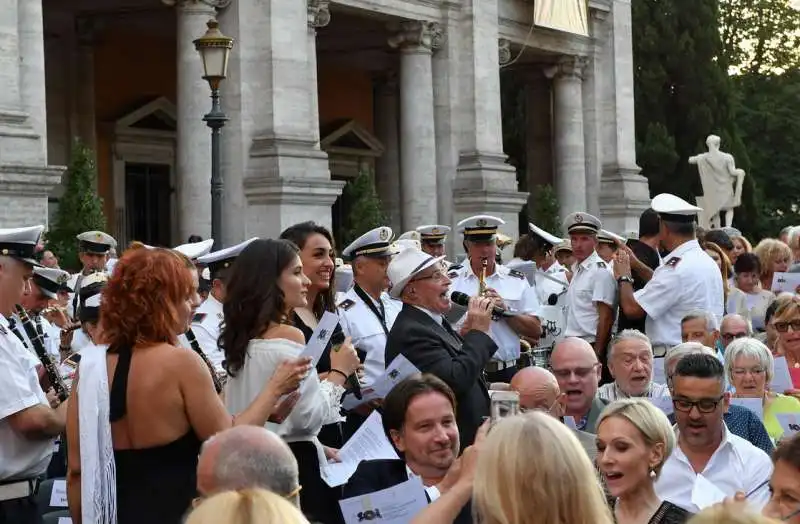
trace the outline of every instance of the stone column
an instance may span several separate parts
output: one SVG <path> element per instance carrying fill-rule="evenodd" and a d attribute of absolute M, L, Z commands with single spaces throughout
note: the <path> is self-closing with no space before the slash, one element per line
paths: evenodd
<path fill-rule="evenodd" d="M 384 146 L 384 153 L 377 159 L 376 168 L 376 188 L 390 225 L 399 236 L 402 228 L 400 198 L 400 163 L 398 86 L 396 74 L 392 71 L 376 80 L 375 99 L 375 127 L 377 136 Z"/>
<path fill-rule="evenodd" d="M 453 43 L 448 42 L 433 55 L 434 118 L 436 150 L 437 223 L 454 226 L 454 204 L 453 189 L 458 163 L 458 128 L 454 116 L 458 109 L 456 98 L 458 75 L 452 73 L 453 66 L 457 66 L 457 56 Z M 458 236 L 455 232 L 447 237 L 447 253 L 451 253 L 453 239 Z M 447 20 L 448 32 L 454 29 L 452 21 Z"/>
<path fill-rule="evenodd" d="M 0 20 L 0 112 L 9 115 L 13 112 L 20 112 L 20 45 L 18 30 L 18 0 L 0 0 L 0 13 L 4 13 Z"/>
<path fill-rule="evenodd" d="M 526 99 L 526 167 L 529 193 L 528 202 L 528 208 L 529 218 L 532 218 L 535 205 L 535 194 L 539 187 L 553 184 L 552 124 L 552 114 L 551 109 L 552 103 L 550 82 L 538 68 L 526 75 L 525 91 Z"/>
<path fill-rule="evenodd" d="M 76 46 L 74 50 L 74 77 L 73 81 L 74 105 L 74 110 L 73 114 L 76 121 L 71 132 L 73 136 L 79 137 L 82 142 L 94 152 L 96 152 L 96 129 L 95 98 L 94 49 L 96 28 L 93 21 L 88 18 L 77 18 L 75 27 L 76 39 Z"/>
<path fill-rule="evenodd" d="M 232 0 L 161 0 L 168 5 L 174 5 L 177 10 L 177 116 L 176 194 L 179 240 L 184 241 L 190 234 L 197 234 L 205 238 L 211 237 L 211 198 L 210 189 L 211 165 L 210 130 L 201 119 L 211 108 L 209 84 L 203 78 L 203 62 L 192 41 L 206 33 L 208 20 L 217 16 L 217 9 L 226 7 Z"/>
<path fill-rule="evenodd" d="M 389 40 L 391 46 L 400 50 L 400 146 L 401 168 L 400 184 L 401 188 L 401 224 L 404 231 L 424 224 L 437 222 L 436 157 L 432 69 L 432 50 L 441 45 L 444 36 L 438 23 L 419 21 L 401 22 L 399 29 Z"/>
<path fill-rule="evenodd" d="M 547 69 L 546 73 L 553 81 L 554 150 L 555 160 L 555 184 L 560 206 L 561 220 L 574 211 L 586 211 L 586 174 L 582 90 L 582 77 L 585 60 L 579 57 L 563 58 L 558 64 Z"/>
<path fill-rule="evenodd" d="M 40 138 L 39 143 L 42 161 L 46 161 L 47 155 L 47 130 L 46 107 L 44 41 L 42 0 L 21 0 L 18 4 L 19 52 L 20 56 L 19 65 L 19 91 L 22 111 L 28 115 L 28 122 L 30 126 Z"/>
<path fill-rule="evenodd" d="M 592 35 L 600 49 L 597 56 L 599 63 L 597 70 L 602 73 L 597 80 L 600 104 L 598 116 L 601 120 L 600 133 L 603 154 L 600 205 L 604 226 L 617 232 L 638 231 L 638 219 L 642 211 L 649 207 L 650 199 L 647 179 L 640 175 L 640 169 L 636 163 L 632 34 L 631 0 L 613 0 L 610 12 L 593 12 L 591 28 Z"/>

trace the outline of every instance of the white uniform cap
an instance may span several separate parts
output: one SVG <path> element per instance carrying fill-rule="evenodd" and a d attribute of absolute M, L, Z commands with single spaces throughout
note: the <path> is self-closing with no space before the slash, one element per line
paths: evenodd
<path fill-rule="evenodd" d="M 624 243 L 627 240 L 623 237 L 607 230 L 602 229 L 597 233 L 597 238 L 598 242 L 615 245 L 617 244 L 617 241 Z"/>
<path fill-rule="evenodd" d="M 413 240 L 419 242 L 421 242 L 422 235 L 418 231 L 414 230 L 410 230 L 403 233 L 396 240 Z"/>
<path fill-rule="evenodd" d="M 117 244 L 116 240 L 105 232 L 99 231 L 88 231 L 75 236 L 79 242 L 79 251 L 96 254 L 106 254 L 112 248 L 116 248 Z"/>
<path fill-rule="evenodd" d="M 416 250 L 421 250 L 421 243 L 419 240 L 411 239 L 405 238 L 407 239 L 398 239 L 394 244 L 395 248 L 398 253 L 406 249 L 413 248 L 418 249 Z"/>
<path fill-rule="evenodd" d="M 668 193 L 662 193 L 653 198 L 651 204 L 651 208 L 659 214 L 663 220 L 670 222 L 677 222 L 690 223 L 695 221 L 698 212 L 702 211 L 702 208 L 690 204 L 679 197 Z"/>
<path fill-rule="evenodd" d="M 359 237 L 349 245 L 342 251 L 342 256 L 346 258 L 353 259 L 360 256 L 375 257 L 384 257 L 393 255 L 396 252 L 391 247 L 393 235 L 392 229 L 386 226 L 382 226 L 371 230 Z"/>
<path fill-rule="evenodd" d="M 598 218 L 588 213 L 582 212 L 575 212 L 568 215 L 563 222 L 563 229 L 569 233 L 598 233 L 602 227 L 601 222 Z"/>
<path fill-rule="evenodd" d="M 200 242 L 189 243 L 178 246 L 173 249 L 187 257 L 190 261 L 194 261 L 200 257 L 206 255 L 211 251 L 215 239 L 208 239 Z"/>
<path fill-rule="evenodd" d="M 550 245 L 555 246 L 561 243 L 562 239 L 555 236 L 545 231 L 534 224 L 529 222 L 529 229 L 532 235 L 536 236 L 543 240 Z"/>
<path fill-rule="evenodd" d="M 0 255 L 11 257 L 19 260 L 35 267 L 41 266 L 33 257 L 41 235 L 44 230 L 44 226 L 40 225 L 36 226 L 8 229 L 0 229 Z"/>
<path fill-rule="evenodd" d="M 434 257 L 420 250 L 414 248 L 410 248 L 402 251 L 392 259 L 388 267 L 387 273 L 389 279 L 392 284 L 389 293 L 393 298 L 399 298 L 406 285 L 413 277 L 433 265 L 438 263 L 445 258 L 444 256 Z"/>
<path fill-rule="evenodd" d="M 556 245 L 554 249 L 554 253 L 556 253 L 560 251 L 567 251 L 572 252 L 572 248 L 570 239 L 566 239 Z"/>
<path fill-rule="evenodd" d="M 44 295 L 53 299 L 57 298 L 58 291 L 65 289 L 70 278 L 70 273 L 59 269 L 42 267 L 35 267 L 33 273 L 33 281 Z"/>
<path fill-rule="evenodd" d="M 213 252 L 197 258 L 196 262 L 199 264 L 207 265 L 212 273 L 225 269 L 231 266 L 238 255 L 251 243 L 257 239 L 257 236 L 239 244 Z"/>
<path fill-rule="evenodd" d="M 416 230 L 421 236 L 420 242 L 432 244 L 443 244 L 448 234 L 451 230 L 450 226 L 440 225 L 425 225 L 416 228 Z"/>
<path fill-rule="evenodd" d="M 457 224 L 457 230 L 463 234 L 465 240 L 489 242 L 495 240 L 498 227 L 505 224 L 505 220 L 489 215 L 476 215 L 464 219 Z"/>
<path fill-rule="evenodd" d="M 353 277 L 352 266 L 345 264 L 343 264 L 335 268 L 335 283 L 336 291 L 340 293 L 345 293 L 352 287 L 353 281 Z"/>

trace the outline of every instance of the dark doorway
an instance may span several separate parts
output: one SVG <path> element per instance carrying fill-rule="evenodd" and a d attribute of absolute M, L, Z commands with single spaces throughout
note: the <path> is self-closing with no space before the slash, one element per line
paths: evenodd
<path fill-rule="evenodd" d="M 170 165 L 161 164 L 125 163 L 125 174 L 127 222 L 127 239 L 139 241 L 149 245 L 163 247 L 171 247 L 171 200 L 172 188 L 170 184 Z"/>

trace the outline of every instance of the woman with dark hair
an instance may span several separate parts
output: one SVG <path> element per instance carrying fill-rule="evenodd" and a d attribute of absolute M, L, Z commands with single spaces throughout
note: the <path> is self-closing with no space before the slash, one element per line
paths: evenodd
<path fill-rule="evenodd" d="M 92 346 L 83 350 L 79 370 L 75 376 L 67 416 L 69 506 L 74 523 L 125 523 L 178 524 L 195 496 L 197 459 L 202 441 L 234 424 L 265 424 L 279 398 L 296 389 L 308 369 L 308 363 L 284 362 L 278 373 L 263 379 L 255 399 L 238 415 L 231 417 L 214 389 L 209 371 L 200 357 L 190 350 L 177 347 L 177 334 L 186 331 L 197 303 L 196 285 L 184 259 L 172 251 L 163 249 L 134 249 L 124 253 L 100 298 L 100 335 L 107 346 Z"/>
<path fill-rule="evenodd" d="M 230 412 L 235 412 L 250 403 L 267 377 L 273 373 L 281 359 L 297 357 L 304 349 L 306 342 L 304 334 L 290 323 L 291 311 L 306 307 L 309 283 L 296 246 L 287 240 L 255 240 L 239 254 L 231 269 L 223 308 L 225 317 L 219 342 L 225 354 L 228 377 L 225 402 Z M 351 347 L 330 354 L 331 373 L 322 381 L 314 369 L 305 379 L 299 400 L 286 419 L 278 425 L 267 425 L 289 444 L 299 464 L 299 479 L 303 489 L 300 494 L 301 509 L 313 520 L 330 522 L 331 515 L 338 515 L 337 497 L 322 479 L 320 469 L 326 462 L 323 447 L 317 437 L 323 424 L 338 421 L 346 377 L 353 373 L 359 364 L 355 350 Z"/>
<path fill-rule="evenodd" d="M 765 320 L 766 310 L 776 297 L 771 291 L 762 289 L 760 280 L 761 270 L 759 258 L 753 253 L 741 253 L 734 264 L 735 282 L 736 287 L 730 290 L 727 305 L 727 314 L 738 314 L 750 320 L 753 330 L 760 332 L 765 330 Z"/>
<path fill-rule="evenodd" d="M 290 322 L 301 331 L 308 342 L 323 315 L 326 311 L 335 313 L 335 254 L 332 235 L 326 228 L 313 222 L 309 221 L 289 226 L 279 238 L 291 241 L 298 247 L 304 274 L 309 280 L 306 306 L 296 307 L 290 317 Z M 346 339 L 341 327 L 338 323 L 336 328 L 316 367 L 321 378 L 332 372 L 330 357 L 332 347 L 352 348 L 349 339 Z M 340 422 L 334 422 L 322 428 L 318 439 L 327 446 L 338 448 L 343 444 L 343 432 Z"/>

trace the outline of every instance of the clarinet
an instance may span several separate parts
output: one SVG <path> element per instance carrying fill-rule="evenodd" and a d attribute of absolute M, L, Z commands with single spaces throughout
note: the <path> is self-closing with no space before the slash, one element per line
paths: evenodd
<path fill-rule="evenodd" d="M 193 351 L 198 354 L 205 363 L 209 369 L 215 389 L 218 394 L 222 392 L 223 385 L 213 365 L 203 351 L 200 346 L 191 328 L 190 328 L 184 333 Z"/>
<path fill-rule="evenodd" d="M 21 305 L 17 304 L 15 307 L 23 328 L 47 374 L 48 379 L 56 394 L 59 401 L 64 402 L 69 396 L 69 391 L 64 382 L 57 368 L 47 353 L 43 342 L 31 320 L 27 312 Z"/>

